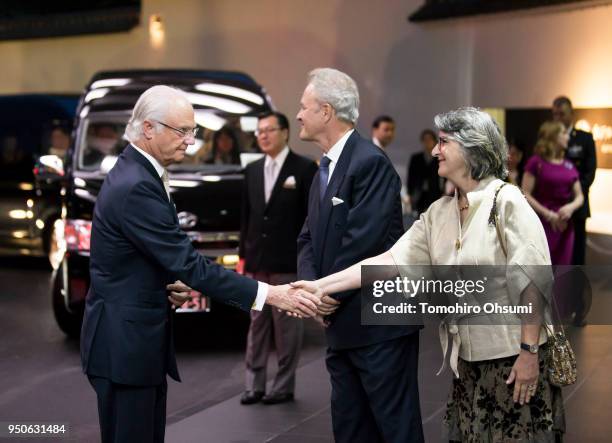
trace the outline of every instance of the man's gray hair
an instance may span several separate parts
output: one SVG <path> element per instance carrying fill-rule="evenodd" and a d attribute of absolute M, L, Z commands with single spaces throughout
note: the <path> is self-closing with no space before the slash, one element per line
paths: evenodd
<path fill-rule="evenodd" d="M 125 130 L 125 138 L 131 142 L 135 142 L 142 136 L 142 125 L 145 120 L 163 121 L 171 110 L 176 109 L 176 106 L 192 106 L 187 96 L 182 90 L 164 85 L 156 85 L 143 92 L 137 101 Z M 157 131 L 161 130 L 161 125 L 156 124 Z"/>
<path fill-rule="evenodd" d="M 489 176 L 494 176 L 504 180 L 508 174 L 507 166 L 508 150 L 507 143 L 498 125 L 490 115 L 474 107 L 464 107 L 459 109 L 436 115 L 434 119 L 435 125 L 439 130 L 449 134 L 450 138 L 458 142 L 461 147 L 469 173 L 474 180 L 481 180 Z"/>
<path fill-rule="evenodd" d="M 311 71 L 308 75 L 308 84 L 313 86 L 316 95 L 319 100 L 324 103 L 328 103 L 335 111 L 338 119 L 355 125 L 359 115 L 359 94 L 357 86 L 354 80 L 346 74 L 338 70 L 331 68 L 318 68 Z"/>

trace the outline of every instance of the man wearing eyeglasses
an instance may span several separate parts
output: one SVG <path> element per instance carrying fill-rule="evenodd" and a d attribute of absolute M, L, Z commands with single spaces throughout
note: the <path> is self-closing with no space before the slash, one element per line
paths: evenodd
<path fill-rule="evenodd" d="M 259 116 L 256 134 L 259 147 L 266 156 L 248 165 L 245 172 L 241 226 L 240 249 L 241 264 L 247 276 L 275 285 L 285 284 L 296 280 L 297 254 L 297 238 L 306 217 L 310 185 L 317 170 L 316 163 L 291 151 L 288 146 L 289 124 L 286 116 L 278 112 L 269 112 Z M 248 334 L 246 354 L 246 389 L 241 398 L 241 403 L 247 405 L 261 401 L 265 404 L 276 404 L 293 400 L 296 370 L 302 342 L 303 330 L 303 321 L 266 306 L 260 311 L 251 311 L 251 322 Z M 266 394 L 266 369 L 268 357 L 274 343 L 278 358 L 278 370 L 271 388 Z"/>
<path fill-rule="evenodd" d="M 123 152 L 103 183 L 96 202 L 92 223 L 90 265 L 91 284 L 87 297 L 81 340 L 82 366 L 97 395 L 102 442 L 164 442 L 167 375 L 180 382 L 174 353 L 171 305 L 181 306 L 189 296 L 172 290 L 167 296 L 167 285 L 178 280 L 219 301 L 246 311 L 261 310 L 265 303 L 304 316 L 314 315 L 317 299 L 286 294 L 279 288 L 247 278 L 208 261 L 195 250 L 186 234 L 181 230 L 170 194 L 166 167 L 183 159 L 187 146 L 193 144 L 196 131 L 193 108 L 183 92 L 160 84 L 145 91 L 138 100 L 126 129 L 126 137 L 131 143 Z"/>

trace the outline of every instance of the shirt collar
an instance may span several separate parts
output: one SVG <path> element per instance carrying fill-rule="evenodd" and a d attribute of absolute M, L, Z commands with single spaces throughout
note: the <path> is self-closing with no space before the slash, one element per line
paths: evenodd
<path fill-rule="evenodd" d="M 470 206 L 474 207 L 480 204 L 481 201 L 489 195 L 490 191 L 494 189 L 503 181 L 493 176 L 489 176 L 479 181 L 479 182 L 475 189 L 467 193 L 466 197 Z"/>
<path fill-rule="evenodd" d="M 284 163 L 288 155 L 289 151 L 289 147 L 286 145 L 280 153 L 274 158 L 268 155 L 265 156 L 265 163 L 264 167 L 268 167 L 271 162 L 277 163 L 276 164 L 279 171 L 280 169 Z"/>
<path fill-rule="evenodd" d="M 331 148 L 325 155 L 334 163 L 337 163 L 342 153 L 344 147 L 348 139 L 354 131 L 354 129 L 351 129 L 344 134 Z"/>
<path fill-rule="evenodd" d="M 153 166 L 161 179 L 163 173 L 165 169 L 155 158 L 148 153 L 143 150 L 135 145 L 134 143 L 131 143 L 132 147 L 145 157 Z"/>
<path fill-rule="evenodd" d="M 373 144 L 374 144 L 380 148 L 383 149 L 383 147 L 379 140 L 375 137 L 372 137 L 372 140 Z"/>

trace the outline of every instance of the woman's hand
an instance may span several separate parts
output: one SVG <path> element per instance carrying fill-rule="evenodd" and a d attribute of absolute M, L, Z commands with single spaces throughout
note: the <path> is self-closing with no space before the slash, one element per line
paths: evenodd
<path fill-rule="evenodd" d="M 537 384 L 539 372 L 539 367 L 538 354 L 534 354 L 522 350 L 516 360 L 512 368 L 510 375 L 506 381 L 507 386 L 514 382 L 514 390 L 513 399 L 515 403 L 522 405 L 529 402 L 534 395 L 537 389 Z"/>
<path fill-rule="evenodd" d="M 548 210 L 545 216 L 545 218 L 550 224 L 553 231 L 558 232 L 563 232 L 567 227 L 567 221 L 562 219 L 558 213 L 551 210 Z"/>
<path fill-rule="evenodd" d="M 568 224 L 568 222 L 560 219 L 561 218 L 556 218 L 554 222 L 550 223 L 554 231 L 558 232 L 562 232 L 567 228 Z"/>
<path fill-rule="evenodd" d="M 557 213 L 560 219 L 564 221 L 568 221 L 571 217 L 574 211 L 573 205 L 568 203 L 560 208 Z"/>

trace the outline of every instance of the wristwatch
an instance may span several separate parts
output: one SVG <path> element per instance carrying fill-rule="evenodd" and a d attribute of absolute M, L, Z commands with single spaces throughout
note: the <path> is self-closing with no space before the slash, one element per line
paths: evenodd
<path fill-rule="evenodd" d="M 539 345 L 537 344 L 530 345 L 522 342 L 520 344 L 520 348 L 529 352 L 532 354 L 536 354 L 538 353 Z"/>

